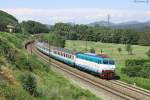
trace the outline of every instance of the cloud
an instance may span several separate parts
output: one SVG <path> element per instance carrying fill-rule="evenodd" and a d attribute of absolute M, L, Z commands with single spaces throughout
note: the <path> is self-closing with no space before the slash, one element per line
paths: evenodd
<path fill-rule="evenodd" d="M 23 8 L 1 8 L 1 10 L 3 10 L 17 17 L 20 21 L 25 20 L 34 20 L 42 22 L 49 24 L 53 24 L 53 23 L 61 21 L 64 22 L 73 22 L 82 23 L 86 23 L 98 20 L 107 20 L 107 16 L 108 14 L 111 15 L 111 20 L 116 21 L 131 20 L 142 19 L 142 18 L 150 16 L 150 12 L 145 11 L 141 11 L 131 10 L 130 11 L 125 9 L 124 10 L 116 9 L 110 9 L 92 8 L 80 8 L 56 9 L 41 9 Z"/>

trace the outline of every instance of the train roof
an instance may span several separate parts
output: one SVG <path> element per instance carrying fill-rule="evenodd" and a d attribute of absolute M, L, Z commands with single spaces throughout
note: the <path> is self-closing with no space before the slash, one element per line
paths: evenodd
<path fill-rule="evenodd" d="M 50 49 L 61 51 L 67 53 L 72 54 L 76 54 L 76 52 L 66 49 L 58 47 L 52 46 L 50 46 Z M 48 45 L 49 46 L 47 43 L 37 42 L 37 44 L 46 48 L 49 49 Z"/>
<path fill-rule="evenodd" d="M 77 53 L 70 50 L 62 48 L 54 47 L 53 49 L 61 51 L 67 53 L 72 54 L 74 54 Z"/>
<path fill-rule="evenodd" d="M 98 55 L 94 53 L 81 53 L 80 52 L 76 53 L 77 57 L 78 55 L 83 56 L 89 56 L 100 59 L 109 59 L 111 58 L 106 55 L 102 54 L 100 54 Z"/>
<path fill-rule="evenodd" d="M 91 53 L 87 53 L 77 52 L 66 49 L 53 46 L 50 46 L 51 49 L 57 50 L 67 53 L 76 55 L 85 56 L 89 56 L 99 59 L 111 59 L 111 58 L 104 54 L 99 54 Z M 43 46 L 47 48 L 49 48 L 48 45 L 49 44 L 38 42 L 37 43 L 38 45 Z"/>

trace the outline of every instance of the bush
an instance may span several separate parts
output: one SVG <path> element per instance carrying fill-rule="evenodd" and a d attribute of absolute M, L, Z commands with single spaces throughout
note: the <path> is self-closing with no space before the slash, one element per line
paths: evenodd
<path fill-rule="evenodd" d="M 21 79 L 22 85 L 25 90 L 32 95 L 35 95 L 36 91 L 37 83 L 36 78 L 31 74 L 26 74 L 24 75 L 23 75 Z"/>
<path fill-rule="evenodd" d="M 126 74 L 131 77 L 137 77 L 150 78 L 150 72 L 149 74 L 150 70 L 150 62 L 149 64 L 150 60 L 144 59 L 139 59 L 129 60 L 130 59 L 126 60 L 125 64 L 125 68 L 122 69 L 122 72 Z"/>
<path fill-rule="evenodd" d="M 34 100 L 32 96 L 30 96 L 27 92 L 20 88 L 20 86 L 16 85 L 10 85 L 5 81 L 1 81 L 0 84 L 0 89 L 1 95 L 0 96 L 0 100 Z M 5 99 L 3 99 L 4 96 Z"/>
<path fill-rule="evenodd" d="M 0 69 L 2 65 L 5 65 L 5 63 L 4 59 L 0 58 Z"/>
<path fill-rule="evenodd" d="M 120 46 L 118 49 L 119 54 L 121 51 L 122 53 L 122 48 Z"/>
<path fill-rule="evenodd" d="M 148 58 L 150 58 L 150 49 L 149 49 L 146 54 L 147 54 Z"/>
<path fill-rule="evenodd" d="M 95 53 L 95 49 L 93 48 L 91 48 L 90 51 L 91 53 Z"/>
<path fill-rule="evenodd" d="M 131 77 L 135 77 L 139 76 L 139 73 L 137 72 L 141 71 L 142 67 L 140 66 L 127 66 L 127 67 L 123 69 L 124 73 Z"/>
<path fill-rule="evenodd" d="M 143 66 L 144 64 L 145 63 L 150 61 L 147 59 L 127 59 L 125 62 L 125 66 L 137 66 L 135 65 Z"/>
<path fill-rule="evenodd" d="M 145 63 L 141 71 L 139 72 L 140 76 L 142 76 L 144 78 L 150 78 L 150 63 L 146 63 L 146 65 Z"/>
<path fill-rule="evenodd" d="M 59 94 L 59 90 L 57 89 L 52 89 L 51 92 L 50 96 L 50 100 L 56 100 Z"/>
<path fill-rule="evenodd" d="M 126 50 L 131 56 L 133 54 L 133 50 L 132 45 L 128 44 L 126 46 Z"/>

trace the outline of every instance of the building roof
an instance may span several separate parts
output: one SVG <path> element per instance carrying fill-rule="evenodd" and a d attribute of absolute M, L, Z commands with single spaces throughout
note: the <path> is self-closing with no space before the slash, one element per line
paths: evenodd
<path fill-rule="evenodd" d="M 7 28 L 13 28 L 14 30 L 15 27 L 11 25 L 7 25 Z"/>

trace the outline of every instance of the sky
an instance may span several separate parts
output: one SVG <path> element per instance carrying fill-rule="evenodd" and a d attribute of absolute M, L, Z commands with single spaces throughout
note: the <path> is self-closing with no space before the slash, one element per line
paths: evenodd
<path fill-rule="evenodd" d="M 136 0 L 0 0 L 0 10 L 6 11 L 7 12 L 15 16 L 19 21 L 20 22 L 22 21 L 33 20 L 41 22 L 45 24 L 53 24 L 59 22 L 71 22 L 81 24 L 86 24 L 97 21 L 103 21 L 101 20 L 107 21 L 107 15 L 110 15 L 110 21 L 116 23 L 131 21 L 139 21 L 143 22 L 146 21 L 150 21 L 150 2 L 148 3 L 141 3 L 133 2 Z M 143 1 L 145 0 L 141 0 L 139 1 Z"/>

